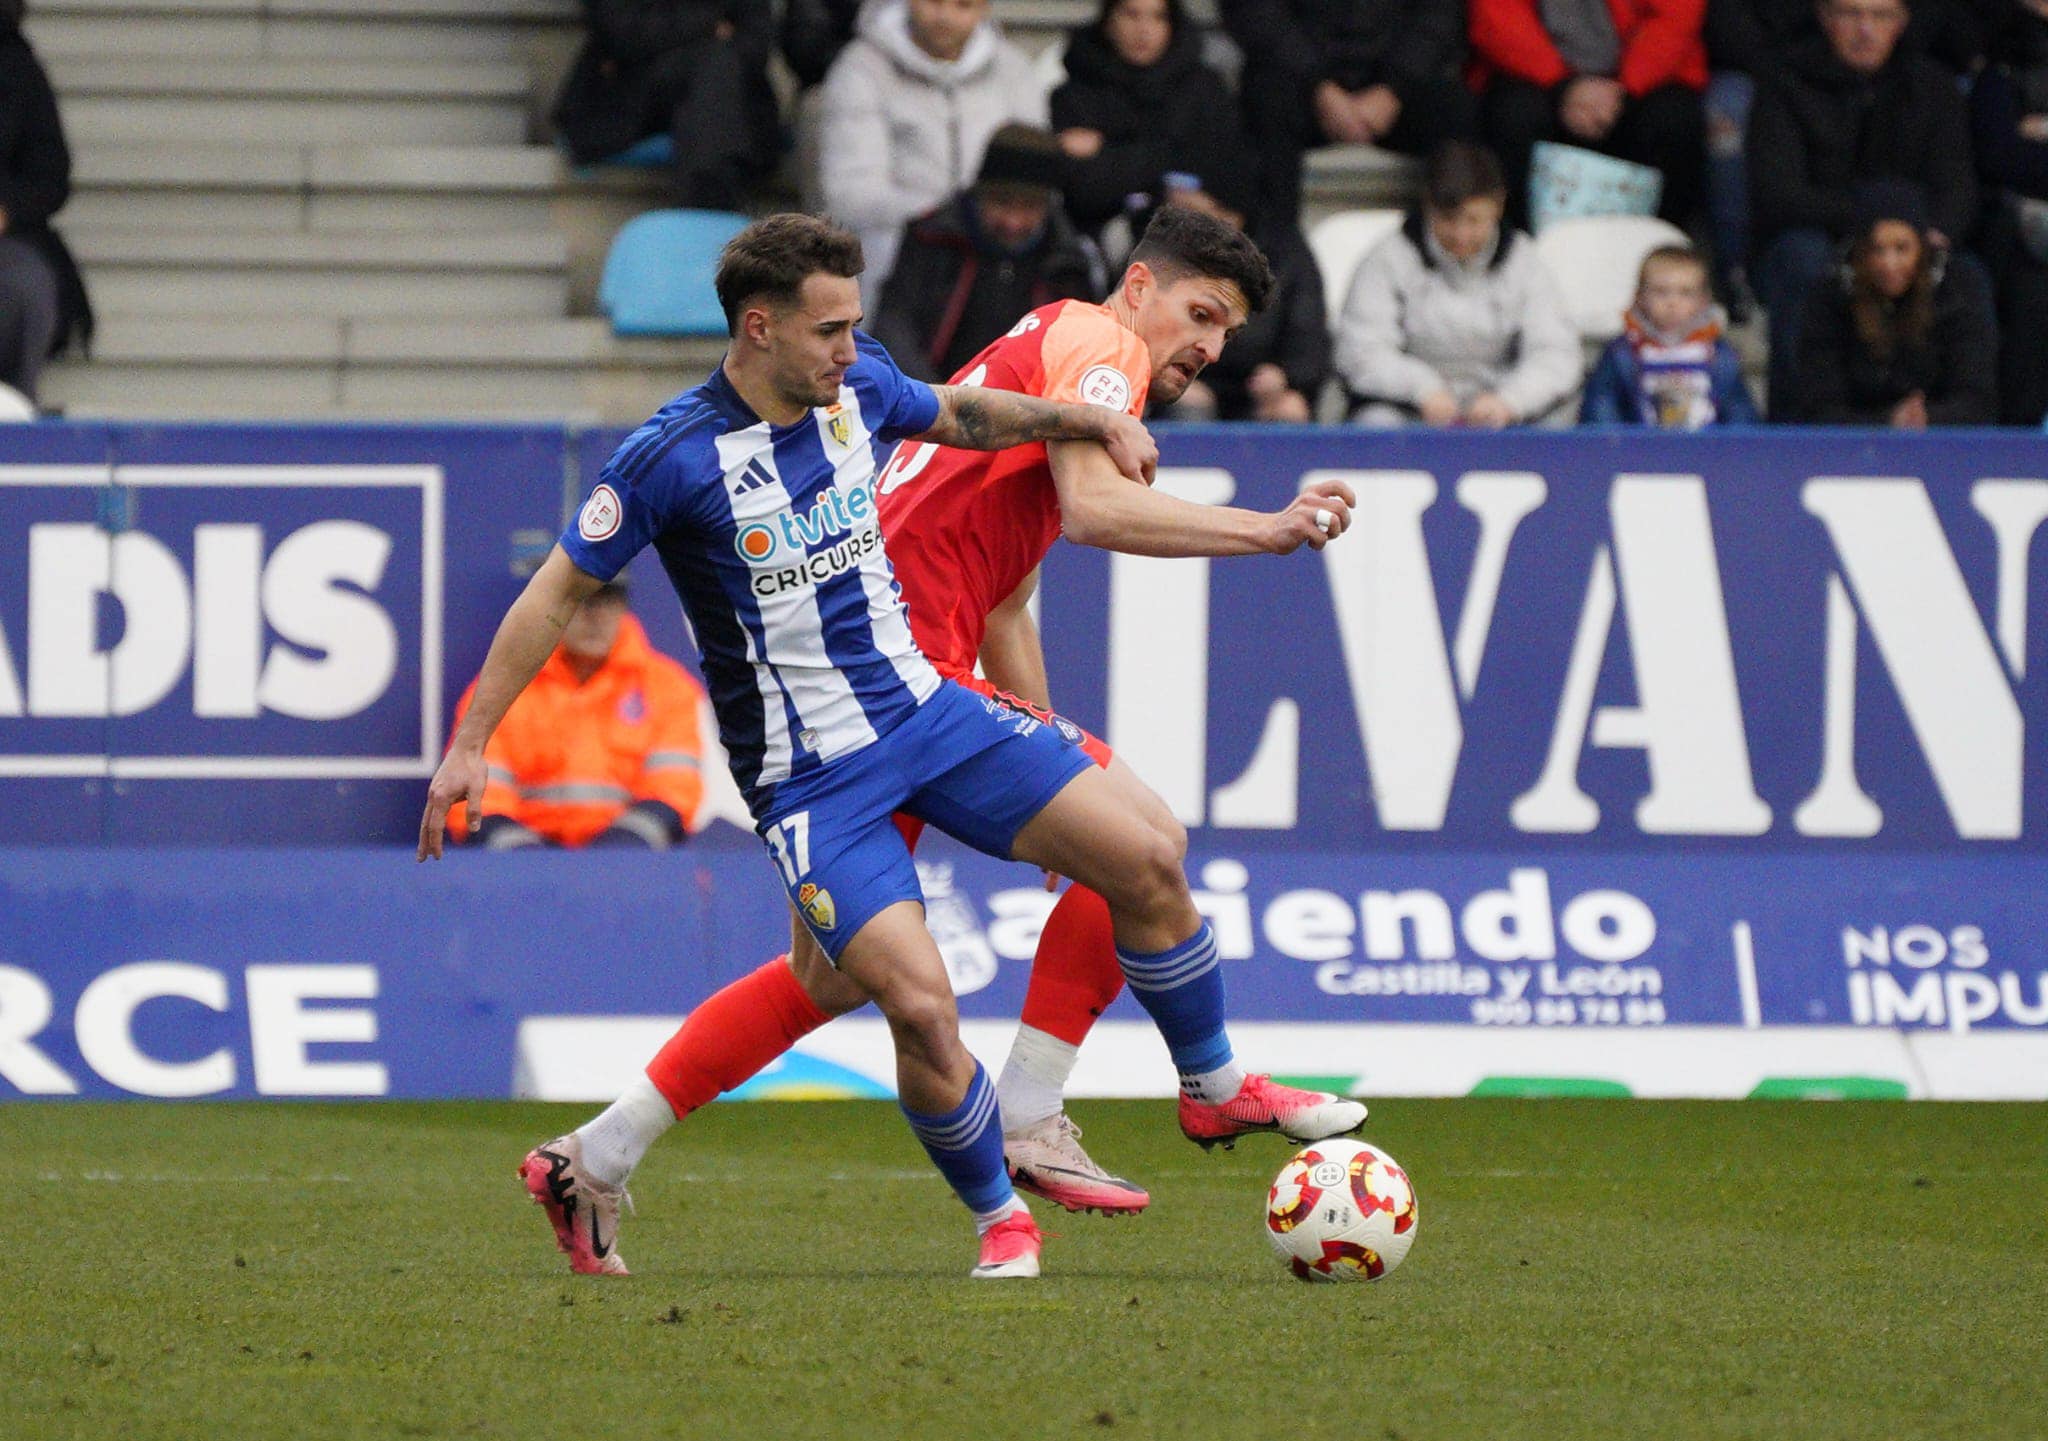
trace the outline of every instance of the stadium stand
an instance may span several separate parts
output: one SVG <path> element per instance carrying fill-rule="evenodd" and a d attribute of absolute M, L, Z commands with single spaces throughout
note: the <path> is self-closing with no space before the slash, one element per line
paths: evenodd
<path fill-rule="evenodd" d="M 1399 228 L 1405 216 L 1402 210 L 1389 208 L 1342 211 L 1322 218 L 1307 231 L 1307 240 L 1321 276 L 1328 319 L 1334 325 L 1359 262 L 1374 245 Z"/>
<path fill-rule="evenodd" d="M 62 219 L 102 315 L 94 358 L 67 357 L 45 372 L 44 402 L 76 417 L 365 419 L 446 416 L 636 421 L 717 358 L 719 339 L 615 336 L 596 303 L 603 260 L 621 225 L 665 200 L 660 171 L 609 165 L 579 174 L 549 141 L 542 121 L 580 34 L 575 0 L 35 0 L 26 28 L 55 81 L 74 150 L 74 197 Z M 1409 200 L 1415 181 L 1411 163 L 1364 146 L 1317 151 L 1309 160 L 1304 217 Z M 996 16 L 1020 47 L 1042 56 L 1095 14 L 1091 0 L 997 0 Z M 778 181 L 762 203 L 793 200 L 795 185 Z M 1190 15 L 1213 23 L 1213 0 L 1197 0 Z"/>

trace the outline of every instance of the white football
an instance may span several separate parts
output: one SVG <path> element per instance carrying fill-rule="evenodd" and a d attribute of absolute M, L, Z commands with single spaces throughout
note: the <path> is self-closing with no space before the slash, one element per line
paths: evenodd
<path fill-rule="evenodd" d="M 1391 1157 L 1370 1143 L 1334 1138 L 1310 1144 L 1287 1162 L 1269 1189 L 1265 1218 L 1267 1238 L 1298 1279 L 1315 1282 L 1376 1280 L 1397 1268 L 1413 1244 L 1419 1215 L 1415 1193 L 1407 1174 Z"/>

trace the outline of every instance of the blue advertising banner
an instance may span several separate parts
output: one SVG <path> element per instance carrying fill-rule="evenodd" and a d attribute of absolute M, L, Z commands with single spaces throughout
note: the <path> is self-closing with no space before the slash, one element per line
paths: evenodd
<path fill-rule="evenodd" d="M 1353 531 L 1318 555 L 1167 561 L 1055 546 L 1038 604 L 1059 709 L 1106 736 L 1191 830 L 1190 872 L 1228 961 L 1234 1015 L 1304 1055 L 1319 1034 L 1361 1051 L 1360 1028 L 1453 1029 L 1465 1054 L 1511 1054 L 1510 1033 L 1616 1037 L 1772 1034 L 1922 1038 L 1896 1083 L 1932 1095 L 1936 1042 L 1968 1043 L 1967 1071 L 1997 1049 L 2008 1092 L 2048 1096 L 2048 811 L 2047 442 L 2019 433 L 1424 434 L 1216 428 L 1162 431 L 1162 487 L 1193 500 L 1275 510 L 1309 479 L 1344 478 L 1360 495 Z M 784 945 L 781 899 L 730 785 L 711 789 L 704 835 L 675 857 L 465 856 L 422 870 L 399 863 L 451 710 L 519 583 L 620 437 L 547 428 L 320 430 L 27 426 L 1 438 L 0 677 L 0 861 L 0 1094 L 502 1094 L 552 1053 L 540 1021 L 672 1016 Z M 1046 897 L 1028 873 L 933 842 L 922 856 L 932 918 L 975 1026 L 1014 1018 Z M 634 601 L 659 646 L 693 659 L 659 565 L 641 557 Z M 886 1088 L 882 1060 L 835 1056 Z"/>
<path fill-rule="evenodd" d="M 220 851 L 49 847 L 0 851 L 0 1096 L 504 1096 L 520 1071 L 562 1061 L 524 1040 L 531 1023 L 580 1018 L 624 1075 L 646 1060 L 673 1020 L 620 1035 L 618 1018 L 671 1017 L 786 947 L 786 908 L 770 866 L 738 836 L 674 853 L 464 853 L 422 868 L 402 849 Z M 1620 858 L 1554 853 L 1410 857 L 1226 851 L 1198 845 L 1189 867 L 1224 960 L 1234 1029 L 1337 1036 L 1336 1063 L 1367 1071 L 1372 1027 L 1458 1028 L 1455 1047 L 1485 1057 L 1507 1031 L 1560 1036 L 1570 1069 L 1598 1072 L 1603 1044 L 1623 1032 L 1669 1035 L 1665 1065 L 1683 1067 L 1683 1042 L 1698 1035 L 1920 1033 L 1944 1039 L 2025 1038 L 2023 1093 L 2048 1096 L 2047 890 L 2010 858 L 1956 858 L 1858 877 L 1822 859 Z M 1029 960 L 1051 901 L 1032 872 L 934 840 L 920 854 L 931 919 L 970 1027 L 987 1022 L 1004 1038 L 1021 1007 Z M 868 1035 L 847 1059 L 886 1094 L 891 1072 L 886 1035 Z M 1128 995 L 1109 1012 L 1110 1054 L 1127 1066 L 1120 1030 L 1148 1030 Z M 1120 1093 L 1168 1092 L 1172 1076 L 1157 1065 L 1114 1083 Z"/>
<path fill-rule="evenodd" d="M 415 798 L 445 739 L 449 711 L 521 581 L 514 563 L 523 532 L 551 536 L 560 510 L 565 439 L 559 428 L 14 427 L 0 439 L 0 538 L 14 562 L 0 567 L 0 841 L 351 843 L 400 836 L 415 823 Z M 90 440 L 94 459 L 47 463 L 44 453 L 79 453 Z"/>

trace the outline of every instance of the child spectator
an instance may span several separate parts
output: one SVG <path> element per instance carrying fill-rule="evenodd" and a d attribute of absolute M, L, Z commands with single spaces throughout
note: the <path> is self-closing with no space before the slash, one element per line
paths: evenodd
<path fill-rule="evenodd" d="M 1107 285 L 1099 259 L 1063 214 L 1059 191 L 1065 161 L 1051 132 L 1009 124 L 992 137 L 975 186 L 908 226 L 870 330 L 907 374 L 929 381 L 945 381 L 1029 311 L 1062 299 L 1096 300 Z"/>
<path fill-rule="evenodd" d="M 1253 159 L 1240 127 L 1237 102 L 1222 76 L 1203 62 L 1199 34 L 1187 21 L 1180 0 L 1104 0 L 1098 20 L 1071 33 L 1064 56 L 1067 79 L 1051 96 L 1052 123 L 1070 160 L 1066 190 L 1069 213 L 1077 225 L 1093 234 L 1122 213 L 1150 210 L 1166 198 L 1166 177 L 1173 175 L 1183 188 L 1208 186 L 1226 172 L 1249 172 Z"/>
<path fill-rule="evenodd" d="M 861 10 L 856 37 L 834 61 L 823 85 L 817 146 L 818 186 L 825 210 L 860 235 L 867 264 L 860 283 L 863 303 L 873 309 L 892 266 L 903 227 L 972 184 L 991 136 L 1007 122 L 1044 127 L 1048 119 L 1045 90 L 1026 55 L 1004 39 L 988 14 L 989 0 L 887 0 Z"/>
<path fill-rule="evenodd" d="M 1722 335 L 1713 305 L 1706 261 L 1690 247 L 1674 245 L 1651 250 L 1641 265 L 1635 302 L 1624 318 L 1625 332 L 1607 345 L 1588 381 L 1579 414 L 1582 424 L 1628 424 L 1694 431 L 1711 425 L 1755 424 L 1759 416 L 1742 378 L 1739 358 Z"/>
<path fill-rule="evenodd" d="M 1355 424 L 1499 427 L 1553 419 L 1575 392 L 1583 371 L 1580 344 L 1555 283 L 1526 234 L 1502 227 L 1507 189 L 1499 161 L 1489 149 L 1466 142 L 1448 142 L 1433 155 L 1426 173 L 1424 205 L 1410 214 L 1402 229 L 1367 253 L 1353 279 L 1334 335 L 1336 370 L 1352 396 Z"/>
<path fill-rule="evenodd" d="M 1932 425 L 1987 425 L 1996 419 L 1996 326 L 1988 290 L 1979 267 L 1951 265 L 1947 253 L 1929 243 L 1929 206 L 1918 186 L 1887 180 L 1866 186 L 1859 197 L 1848 263 L 1839 279 L 1821 283 L 1810 299 L 1803 318 L 1795 377 L 1796 418 L 1818 423 L 1922 429 Z"/>

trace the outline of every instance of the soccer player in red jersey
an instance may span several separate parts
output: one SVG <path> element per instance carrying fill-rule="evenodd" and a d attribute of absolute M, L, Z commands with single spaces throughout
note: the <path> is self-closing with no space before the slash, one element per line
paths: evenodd
<path fill-rule="evenodd" d="M 1130 799 L 1179 834 L 1167 806 L 1098 740 L 1052 712 L 1041 646 L 1027 607 L 1042 557 L 1060 535 L 1082 544 L 1149 556 L 1213 556 L 1318 550 L 1348 526 L 1354 495 L 1341 481 L 1316 482 L 1278 513 L 1196 505 L 1127 480 L 1098 443 L 1054 442 L 980 453 L 906 442 L 881 474 L 880 523 L 919 647 L 943 674 L 1052 725 L 1109 771 Z M 1193 210 L 1166 207 L 1147 230 L 1112 296 L 1102 305 L 1067 300 L 1030 312 L 951 381 L 1140 413 L 1149 399 L 1172 403 L 1268 297 L 1273 278 L 1263 256 L 1240 232 Z M 1141 1211 L 1150 1196 L 1089 1159 L 1063 1109 L 1063 1090 L 1086 1032 L 1125 985 L 1106 904 L 1095 893 L 1071 884 L 1049 915 L 1037 949 L 1017 1042 L 996 1088 L 1014 1184 L 1073 1210 Z M 617 1103 L 575 1133 L 585 1181 L 616 1188 L 669 1124 L 749 1078 L 819 1025 L 866 1002 L 866 994 L 835 970 L 801 922 L 788 955 L 779 956 L 701 1003 Z M 1311 1140 L 1355 1129 L 1366 1117 L 1360 1102 L 1282 1086 L 1231 1064 L 1219 1072 L 1183 1073 L 1179 1117 L 1184 1134 L 1206 1146 L 1261 1130 Z M 922 822 L 897 817 L 913 843 Z M 1136 977 L 1138 998 L 1152 1010 L 1150 988 Z"/>

